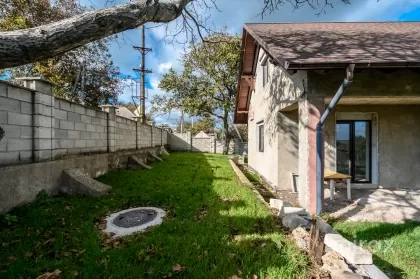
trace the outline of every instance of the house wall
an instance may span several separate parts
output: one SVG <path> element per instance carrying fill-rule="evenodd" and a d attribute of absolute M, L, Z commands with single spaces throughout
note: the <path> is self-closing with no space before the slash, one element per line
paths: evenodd
<path fill-rule="evenodd" d="M 325 165 L 327 171 L 335 171 L 336 166 L 335 153 L 335 122 L 338 116 L 347 113 L 363 113 L 376 115 L 377 119 L 374 120 L 378 126 L 372 128 L 377 130 L 377 137 L 372 139 L 374 145 L 378 145 L 377 159 L 378 165 L 377 184 L 385 188 L 407 188 L 420 189 L 420 105 L 358 105 L 352 106 L 338 106 L 326 123 L 325 142 L 326 140 Z"/>
<path fill-rule="evenodd" d="M 290 189 L 291 173 L 298 171 L 298 140 L 297 111 L 287 112 L 279 112 L 284 109 L 294 104 L 302 93 L 306 78 L 306 71 L 299 71 L 292 75 L 289 74 L 281 68 L 274 65 L 268 62 L 269 79 L 267 84 L 263 86 L 262 66 L 259 62 L 256 69 L 256 85 L 255 90 L 251 95 L 248 118 L 248 164 L 268 181 L 274 187 L 282 189 Z M 258 139 L 257 122 L 264 121 L 264 152 L 258 152 Z M 264 51 L 260 51 L 259 57 L 262 57 Z"/>
<path fill-rule="evenodd" d="M 377 153 L 374 157 L 373 167 L 377 167 L 376 178 L 374 173 L 372 177 L 376 181 L 372 182 L 387 188 L 403 187 L 420 189 L 420 185 L 417 181 L 419 177 L 418 171 L 420 162 L 419 152 L 420 120 L 419 102 L 420 98 L 420 74 L 416 71 L 405 69 L 382 71 L 365 69 L 354 73 L 354 80 L 340 101 L 339 105 L 331 115 L 326 124 L 325 143 L 325 164 L 326 170 L 335 171 L 335 123 L 338 114 L 347 112 L 360 113 L 371 113 L 374 117 L 373 122 L 377 124 L 376 130 L 377 136 L 373 143 Z M 344 78 L 344 71 L 330 71 L 322 74 L 310 70 L 308 76 L 310 91 L 325 95 L 326 102 L 332 98 Z"/>

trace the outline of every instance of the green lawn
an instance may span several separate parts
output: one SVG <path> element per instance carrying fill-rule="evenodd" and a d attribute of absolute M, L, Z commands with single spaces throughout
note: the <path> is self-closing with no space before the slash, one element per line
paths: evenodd
<path fill-rule="evenodd" d="M 408 222 L 404 224 L 392 224 L 364 222 L 347 222 L 339 221 L 333 224 L 335 229 L 339 231 L 343 236 L 359 245 L 361 245 L 372 252 L 374 259 L 374 263 L 392 278 L 403 278 L 416 279 L 420 278 L 420 223 L 412 222 Z"/>
<path fill-rule="evenodd" d="M 243 278 L 276 278 L 309 278 L 309 265 L 307 257 L 299 251 L 279 227 L 278 222 L 257 199 L 249 188 L 240 185 L 225 156 L 184 153 L 174 153 L 162 162 L 153 164 L 153 170 L 113 171 L 97 179 L 112 186 L 111 193 L 100 199 L 73 197 L 40 197 L 35 203 L 21 207 L 8 214 L 10 226 L 4 220 L 0 229 L 0 278 L 35 278 L 45 272 L 51 272 L 57 269 L 62 271 L 61 278 L 148 278 L 228 278 L 235 275 Z M 120 241 L 112 242 L 103 238 L 96 227 L 101 218 L 110 212 L 137 206 L 154 206 L 163 208 L 168 212 L 168 216 L 161 225 L 143 233 L 135 234 Z M 9 219 L 17 215 L 17 223 Z"/>

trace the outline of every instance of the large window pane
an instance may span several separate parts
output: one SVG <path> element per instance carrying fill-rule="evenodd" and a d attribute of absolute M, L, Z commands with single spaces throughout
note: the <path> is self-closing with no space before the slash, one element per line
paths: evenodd
<path fill-rule="evenodd" d="M 354 180 L 358 182 L 363 182 L 370 181 L 370 122 L 366 121 L 355 121 L 354 126 L 354 161 L 355 167 Z"/>
<path fill-rule="evenodd" d="M 337 150 L 336 154 L 337 158 L 336 157 L 337 163 L 337 172 L 340 173 L 351 175 L 350 164 L 350 123 L 338 123 L 336 127 L 336 150 Z"/>

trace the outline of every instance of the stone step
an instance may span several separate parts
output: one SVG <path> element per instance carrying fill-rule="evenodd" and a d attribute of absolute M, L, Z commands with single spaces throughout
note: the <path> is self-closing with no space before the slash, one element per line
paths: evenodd
<path fill-rule="evenodd" d="M 295 207 L 288 207 L 286 206 L 281 209 L 283 210 L 280 210 L 279 216 L 284 216 L 292 214 L 300 215 L 301 216 L 305 216 L 309 215 L 307 211 L 303 208 Z"/>
<path fill-rule="evenodd" d="M 282 211 L 283 207 L 292 207 L 292 204 L 289 202 L 278 199 L 270 199 L 270 207 L 276 209 L 280 211 Z"/>
<path fill-rule="evenodd" d="M 339 234 L 326 234 L 324 239 L 324 243 L 333 250 L 341 254 L 349 263 L 354 264 L 363 264 L 368 265 L 373 264 L 372 255 L 371 253 L 349 241 Z"/>
<path fill-rule="evenodd" d="M 112 189 L 111 186 L 107 185 L 95 180 L 82 170 L 80 169 L 71 169 L 63 171 L 62 177 L 62 185 L 60 189 L 61 193 L 69 195 L 81 195 L 95 197 L 100 197 L 106 194 Z"/>
<path fill-rule="evenodd" d="M 309 225 L 309 221 L 307 220 L 306 220 L 300 216 L 295 214 L 289 214 L 291 215 L 287 215 L 282 218 L 282 225 L 291 230 L 297 229 L 295 228 L 299 227 L 306 227 L 306 229 Z"/>

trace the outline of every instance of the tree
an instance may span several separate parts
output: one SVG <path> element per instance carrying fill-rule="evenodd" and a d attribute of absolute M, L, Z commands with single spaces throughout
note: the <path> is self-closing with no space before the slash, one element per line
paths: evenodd
<path fill-rule="evenodd" d="M 215 122 L 213 118 L 208 116 L 206 116 L 201 119 L 193 124 L 190 129 L 192 134 L 195 135 L 201 131 L 202 131 L 206 133 L 214 133 L 215 131 Z"/>
<path fill-rule="evenodd" d="M 97 106 L 104 103 L 108 103 L 116 100 L 118 95 L 122 92 L 122 84 L 119 75 L 119 69 L 114 65 L 105 40 L 100 40 L 81 47 L 81 48 L 48 59 L 17 67 L 3 70 L 11 79 L 24 76 L 41 76 L 53 82 L 57 85 L 55 89 L 56 96 L 65 98 L 72 101 L 82 103 L 89 106 Z M 4 30 L 14 30 L 18 29 L 31 28 L 51 22 L 70 17 L 84 12 L 85 8 L 79 5 L 77 0 L 43 0 L 33 1 L 11 0 L 6 4 L 0 7 L 0 28 Z"/>
<path fill-rule="evenodd" d="M 129 29 L 133 29 L 148 22 L 167 23 L 176 19 L 181 16 L 182 24 L 182 29 L 175 32 L 175 36 L 183 31 L 192 33 L 193 25 L 197 28 L 201 37 L 201 30 L 209 30 L 204 26 L 208 17 L 205 14 L 212 5 L 216 5 L 214 0 L 175 0 L 171 1 L 153 0 L 136 0 L 136 1 L 99 10 L 87 11 L 69 18 L 27 29 L 7 32 L 0 32 L 0 40 L 2 44 L 0 51 L 0 69 L 41 61 L 67 52 L 92 42 Z M 306 4 L 325 13 L 326 7 L 332 7 L 332 3 L 339 2 L 349 4 L 351 0 L 264 0 L 261 15 L 272 13 L 288 2 L 296 9 Z M 1 10 L 7 10 L 14 5 L 15 0 L 1 0 L 0 5 Z M 23 2 L 43 3 L 47 0 L 39 0 L 37 1 L 18 1 Z M 19 19 L 13 23 L 19 25 Z M 204 6 L 204 15 L 202 12 Z"/>
<path fill-rule="evenodd" d="M 230 140 L 228 120 L 229 114 L 234 109 L 237 84 L 237 71 L 239 63 L 241 44 L 241 39 L 237 36 L 231 35 L 224 32 L 219 32 L 208 35 L 205 39 L 209 41 L 218 41 L 219 43 L 212 44 L 203 42 L 191 44 L 189 52 L 185 53 L 182 57 L 184 71 L 179 74 L 171 69 L 164 76 L 159 85 L 159 87 L 169 93 L 165 95 L 156 97 L 151 101 L 156 110 L 167 112 L 173 109 L 180 109 L 192 116 L 200 116 L 205 117 L 212 116 L 221 120 L 225 133 L 225 146 L 228 146 Z"/>
<path fill-rule="evenodd" d="M 188 121 L 184 121 L 183 126 L 182 128 L 181 125 L 181 121 L 179 121 L 177 122 L 176 131 L 178 133 L 185 133 L 185 132 L 190 130 L 191 128 L 191 122 Z"/>

